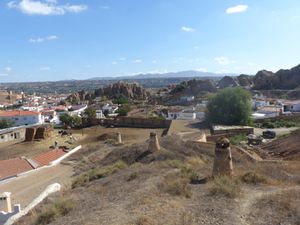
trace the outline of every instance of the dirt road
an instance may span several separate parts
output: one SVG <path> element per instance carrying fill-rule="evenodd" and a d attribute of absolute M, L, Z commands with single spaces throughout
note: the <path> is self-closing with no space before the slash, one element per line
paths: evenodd
<path fill-rule="evenodd" d="M 48 168 L 44 168 L 23 176 L 10 181 L 6 183 L 0 183 L 0 193 L 4 192 L 4 191 L 12 193 L 12 204 L 21 204 L 22 209 L 31 202 L 35 198 L 49 185 L 53 183 L 59 183 L 63 185 L 71 182 L 71 177 L 73 173 L 72 167 L 65 165 L 58 165 L 53 167 Z"/>

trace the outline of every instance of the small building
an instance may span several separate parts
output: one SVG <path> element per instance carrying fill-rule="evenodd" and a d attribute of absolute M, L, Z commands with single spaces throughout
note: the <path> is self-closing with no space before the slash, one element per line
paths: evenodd
<path fill-rule="evenodd" d="M 196 114 L 194 110 L 186 110 L 172 109 L 174 110 L 169 110 L 168 112 L 167 119 L 170 120 L 195 120 L 196 118 Z"/>
<path fill-rule="evenodd" d="M 265 118 L 273 118 L 279 116 L 283 111 L 282 106 L 265 106 L 267 107 L 263 107 L 253 113 L 252 116 L 254 119 Z"/>
<path fill-rule="evenodd" d="M 14 128 L 9 128 L 0 130 L 0 143 L 7 142 L 15 140 L 21 140 L 25 138 L 25 134 L 26 128 L 22 127 L 12 127 Z"/>
<path fill-rule="evenodd" d="M 223 136 L 231 135 L 229 136 L 234 135 L 243 134 L 247 135 L 255 133 L 254 132 L 254 128 L 249 126 L 231 126 L 219 125 L 215 125 L 213 126 L 211 131 L 213 135 L 225 135 Z"/>
<path fill-rule="evenodd" d="M 42 124 L 43 122 L 43 118 L 40 112 L 26 111 L 17 110 L 13 111 L 1 111 L 0 114 L 0 120 L 6 120 L 12 122 L 14 126 L 18 126 L 36 124 Z"/>
<path fill-rule="evenodd" d="M 283 104 L 283 111 L 286 112 L 300 112 L 300 100 L 296 100 L 294 101 L 285 101 Z"/>
<path fill-rule="evenodd" d="M 118 105 L 114 104 L 108 104 L 108 103 L 102 107 L 103 114 L 104 112 L 108 112 L 108 114 L 115 114 L 119 107 Z"/>
<path fill-rule="evenodd" d="M 195 99 L 195 97 L 193 96 L 183 96 L 181 97 L 180 98 L 180 102 L 184 103 L 188 103 L 194 101 Z"/>
<path fill-rule="evenodd" d="M 74 105 L 76 106 L 72 106 L 69 110 L 68 114 L 71 116 L 81 116 L 84 112 L 86 108 L 87 110 L 87 105 Z"/>

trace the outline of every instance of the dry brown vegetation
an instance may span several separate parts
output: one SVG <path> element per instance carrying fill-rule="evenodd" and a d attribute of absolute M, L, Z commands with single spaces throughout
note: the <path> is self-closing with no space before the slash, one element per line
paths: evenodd
<path fill-rule="evenodd" d="M 97 132 L 93 137 L 89 137 L 88 145 L 69 159 L 69 164 L 73 165 L 76 175 L 73 179 L 72 187 L 67 192 L 66 198 L 76 202 L 75 207 L 71 207 L 67 214 L 59 213 L 53 216 L 51 210 L 46 213 L 46 218 L 51 217 L 50 224 L 73 224 L 138 225 L 190 225 L 201 224 L 205 225 L 226 224 L 250 224 L 254 225 L 271 224 L 280 220 L 284 224 L 299 224 L 299 193 L 294 190 L 299 184 L 299 163 L 288 162 L 274 163 L 254 163 L 250 161 L 233 147 L 232 151 L 235 174 L 233 178 L 223 177 L 210 178 L 211 174 L 214 151 L 214 144 L 198 144 L 190 141 L 184 142 L 179 136 L 173 135 L 160 138 L 161 150 L 152 154 L 147 153 L 147 142 L 145 137 L 139 142 L 133 134 L 131 142 L 126 136 L 124 145 L 116 146 L 96 139 L 102 133 Z M 35 224 L 43 214 L 43 208 L 52 208 L 56 205 L 49 201 L 17 224 Z M 283 200 L 290 199 L 285 192 L 278 196 L 275 191 L 290 188 L 289 194 L 295 196 L 290 205 L 286 205 Z M 278 216 L 270 223 L 264 223 L 263 212 L 269 206 L 274 210 L 267 210 L 268 217 Z M 286 207 L 292 212 L 290 218 Z M 261 220 L 256 221 L 256 214 Z M 272 195 L 265 195 L 268 193 L 275 193 Z"/>

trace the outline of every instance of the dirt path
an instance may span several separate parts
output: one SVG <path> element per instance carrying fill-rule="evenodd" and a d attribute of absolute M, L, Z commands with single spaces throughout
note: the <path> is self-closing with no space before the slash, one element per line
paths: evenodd
<path fill-rule="evenodd" d="M 0 184 L 0 193 L 5 192 L 12 192 L 12 204 L 21 204 L 22 208 L 29 204 L 32 200 L 38 196 L 47 186 L 53 183 L 67 184 L 71 181 L 71 177 L 73 173 L 72 167 L 64 165 L 58 165 L 56 166 L 42 169 L 29 174 L 25 176 L 19 177 L 9 182 Z"/>
<path fill-rule="evenodd" d="M 240 223 L 238 224 L 243 225 L 251 225 L 247 219 L 248 216 L 251 211 L 252 206 L 260 199 L 267 195 L 273 195 L 284 191 L 291 191 L 300 190 L 300 186 L 294 186 L 292 187 L 270 187 L 261 189 L 257 188 L 252 188 L 254 189 L 247 188 L 245 191 L 246 193 L 239 203 L 239 207 L 236 214 L 239 218 L 236 219 L 240 220 Z"/>

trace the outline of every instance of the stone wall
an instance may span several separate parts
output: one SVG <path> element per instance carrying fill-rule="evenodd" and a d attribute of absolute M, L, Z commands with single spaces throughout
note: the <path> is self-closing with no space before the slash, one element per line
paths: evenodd
<path fill-rule="evenodd" d="M 90 125 L 93 126 L 97 125 L 106 126 L 125 127 L 146 128 L 169 128 L 172 121 L 168 120 L 152 119 L 148 118 L 144 118 L 126 117 L 115 117 L 117 118 L 109 119 L 95 119 L 88 121 L 87 119 L 83 118 L 83 125 L 86 126 Z"/>

